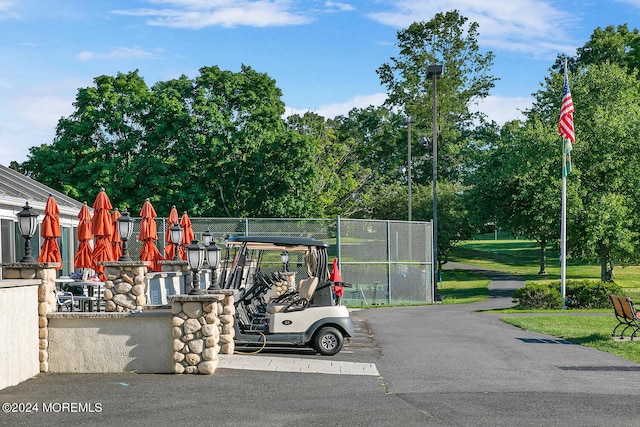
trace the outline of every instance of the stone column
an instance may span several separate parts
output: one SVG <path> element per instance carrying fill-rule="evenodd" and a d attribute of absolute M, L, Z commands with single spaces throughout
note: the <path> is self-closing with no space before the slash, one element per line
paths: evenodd
<path fill-rule="evenodd" d="M 48 320 L 45 314 L 56 311 L 57 307 L 56 297 L 54 292 L 55 288 L 56 270 L 60 263 L 37 263 L 17 263 L 3 264 L 3 279 L 40 279 L 41 283 L 38 287 L 38 316 L 39 338 L 39 350 L 40 372 L 48 372 L 49 368 L 48 343 Z"/>
<path fill-rule="evenodd" d="M 223 290 L 201 295 L 173 295 L 168 297 L 172 302 L 174 350 L 174 373 L 179 374 L 213 374 L 218 367 L 218 355 L 221 350 L 227 354 L 232 354 L 234 350 L 233 337 L 234 312 L 233 297 L 237 290 Z"/>
<path fill-rule="evenodd" d="M 106 266 L 104 273 L 106 278 L 104 291 L 105 311 L 110 312 L 124 312 L 136 310 L 143 310 L 144 306 L 147 305 L 146 294 L 148 285 L 146 279 L 147 267 L 152 264 L 148 261 L 127 261 L 121 262 L 101 262 L 98 264 Z"/>

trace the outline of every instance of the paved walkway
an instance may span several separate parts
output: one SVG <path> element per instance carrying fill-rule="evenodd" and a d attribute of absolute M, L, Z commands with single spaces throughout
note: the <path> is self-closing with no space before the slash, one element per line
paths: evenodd
<path fill-rule="evenodd" d="M 375 363 L 364 363 L 332 360 L 331 358 L 319 359 L 292 357 L 288 358 L 282 357 L 259 355 L 220 355 L 218 369 L 238 369 L 283 372 L 310 373 L 341 375 L 359 375 L 380 376 Z"/>
<path fill-rule="evenodd" d="M 640 395 L 640 365 L 611 354 L 578 345 L 550 336 L 526 331 L 502 322 L 499 315 L 483 313 L 478 311 L 512 306 L 512 292 L 524 283 L 517 277 L 486 272 L 494 277 L 490 284 L 491 299 L 475 304 L 396 308 L 381 310 L 365 310 L 360 313 L 375 333 L 374 338 L 382 349 L 382 357 L 376 362 L 388 391 L 429 416 L 431 425 L 541 426 L 627 426 L 640 424 L 636 409 Z"/>

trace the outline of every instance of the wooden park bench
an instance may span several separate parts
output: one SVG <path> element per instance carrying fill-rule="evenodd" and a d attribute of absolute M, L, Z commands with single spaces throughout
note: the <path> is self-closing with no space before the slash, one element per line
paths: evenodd
<path fill-rule="evenodd" d="M 630 298 L 611 294 L 610 297 L 613 304 L 615 315 L 619 323 L 614 329 L 611 336 L 615 337 L 617 329 L 622 326 L 624 327 L 618 337 L 623 338 L 626 331 L 631 327 L 632 333 L 630 337 L 632 341 L 640 329 L 640 318 L 634 304 Z"/>

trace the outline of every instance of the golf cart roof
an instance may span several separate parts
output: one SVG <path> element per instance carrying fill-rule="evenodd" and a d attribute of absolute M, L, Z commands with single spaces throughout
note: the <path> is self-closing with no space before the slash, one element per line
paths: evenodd
<path fill-rule="evenodd" d="M 253 249 L 285 249 L 289 251 L 300 252 L 306 252 L 309 247 L 324 248 L 329 248 L 329 243 L 319 241 L 313 238 L 290 236 L 238 236 L 236 237 L 231 237 L 227 239 L 227 244 L 234 245 L 239 245 L 246 243 L 248 248 Z"/>

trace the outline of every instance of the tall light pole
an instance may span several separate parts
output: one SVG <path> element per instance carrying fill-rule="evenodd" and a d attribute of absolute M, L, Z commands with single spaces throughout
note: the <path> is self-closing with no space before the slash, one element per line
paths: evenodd
<path fill-rule="evenodd" d="M 411 137 L 411 126 L 415 121 L 415 116 L 409 116 L 405 118 L 405 124 L 407 125 L 408 133 L 408 165 L 407 169 L 408 183 L 408 222 L 412 221 L 412 170 Z"/>
<path fill-rule="evenodd" d="M 442 73 L 442 65 L 436 64 L 428 66 L 427 78 L 432 78 L 432 145 L 433 149 L 432 160 L 433 199 L 433 273 L 433 290 L 432 294 L 435 302 L 437 300 L 436 296 L 437 288 L 437 282 L 439 278 L 438 263 L 437 230 L 437 123 L 436 86 L 436 80 Z"/>

